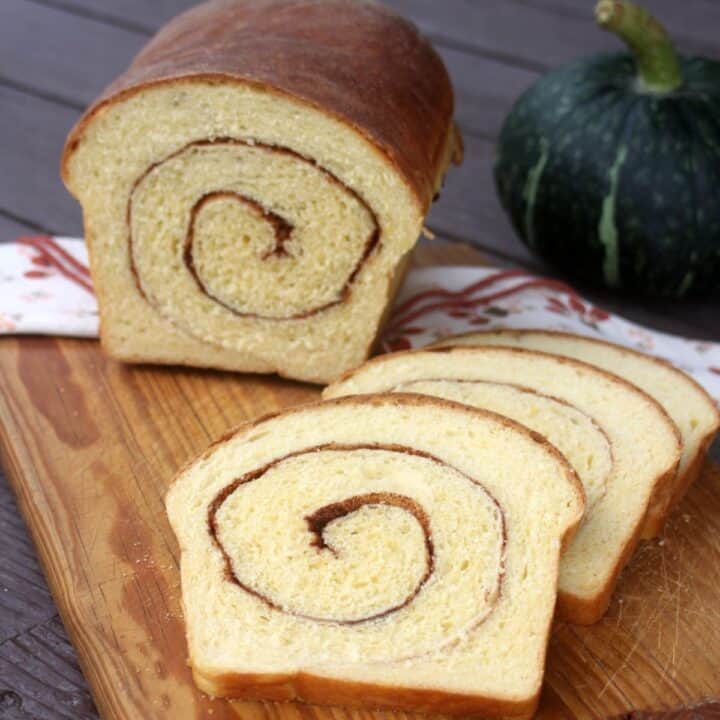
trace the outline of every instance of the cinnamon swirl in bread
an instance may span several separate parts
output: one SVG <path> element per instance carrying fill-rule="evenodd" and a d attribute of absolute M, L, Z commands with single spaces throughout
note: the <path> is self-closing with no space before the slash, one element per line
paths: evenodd
<path fill-rule="evenodd" d="M 634 350 L 597 339 L 567 333 L 552 331 L 503 329 L 483 332 L 477 332 L 441 339 L 434 347 L 498 345 L 535 349 L 577 359 L 604 369 L 628 380 L 657 400 L 676 424 L 681 434 L 682 454 L 676 476 L 651 503 L 643 528 L 643 537 L 652 537 L 660 533 L 670 511 L 682 498 L 699 473 L 707 451 L 720 427 L 720 414 L 714 401 L 702 387 L 690 377 L 669 363 Z"/>
<path fill-rule="evenodd" d="M 562 617 L 578 624 L 590 624 L 601 618 L 607 608 L 618 577 L 638 541 L 647 508 L 658 487 L 673 480 L 680 454 L 677 429 L 657 402 L 631 384 L 593 366 L 567 358 L 529 350 L 498 347 L 465 347 L 407 352 L 381 356 L 354 370 L 326 389 L 324 397 L 393 391 L 426 393 L 502 413 L 548 438 L 567 456 L 585 486 L 590 504 L 584 521 L 562 560 L 560 572 L 558 609 Z"/>
<path fill-rule="evenodd" d="M 102 343 L 110 355 L 128 361 L 175 363 L 272 373 L 317 382 L 326 381 L 366 358 L 403 270 L 403 259 L 416 241 L 429 206 L 452 157 L 460 154 L 460 142 L 453 123 L 453 93 L 443 62 L 415 27 L 381 5 L 365 0 L 211 0 L 170 21 L 86 113 L 68 137 L 61 169 L 66 184 L 82 204 L 94 282 L 100 303 Z"/>
<path fill-rule="evenodd" d="M 217 443 L 179 475 L 167 496 L 167 510 L 181 548 L 182 594 L 193 675 L 200 687 L 212 695 L 403 709 L 485 717 L 528 715 L 535 708 L 541 684 L 547 639 L 554 608 L 559 555 L 583 515 L 583 493 L 575 473 L 559 453 L 543 439 L 506 418 L 435 398 L 397 394 L 343 399 L 302 407 L 245 426 Z"/>

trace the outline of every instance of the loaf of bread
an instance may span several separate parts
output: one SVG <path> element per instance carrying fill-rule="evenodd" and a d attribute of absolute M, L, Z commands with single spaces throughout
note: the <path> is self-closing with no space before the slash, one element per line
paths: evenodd
<path fill-rule="evenodd" d="M 667 362 L 642 353 L 597 339 L 554 331 L 504 329 L 470 333 L 441 340 L 434 346 L 445 347 L 460 345 L 497 345 L 535 349 L 578 359 L 613 373 L 628 380 L 657 400 L 675 423 L 681 433 L 682 451 L 679 467 L 673 482 L 661 487 L 661 491 L 651 504 L 643 529 L 643 537 L 653 537 L 659 534 L 672 507 L 678 503 L 698 475 L 708 449 L 720 427 L 720 414 L 713 400 L 703 388 L 690 377 Z"/>
<path fill-rule="evenodd" d="M 309 381 L 324 382 L 362 361 L 370 351 L 403 270 L 403 259 L 415 243 L 426 214 L 451 159 L 460 157 L 460 140 L 453 123 L 453 91 L 442 61 L 413 25 L 377 3 L 364 0 L 212 0 L 184 13 L 164 27 L 128 68 L 87 111 L 68 137 L 62 162 L 63 180 L 82 205 L 94 284 L 99 299 L 102 343 L 108 354 L 125 361 L 187 364 L 256 372 L 272 372 Z"/>
<path fill-rule="evenodd" d="M 181 548 L 182 595 L 192 670 L 200 689 L 220 697 L 289 700 L 489 717 L 527 716 L 535 708 L 541 685 L 546 647 L 554 607 L 560 554 L 583 516 L 583 492 L 574 470 L 548 442 L 506 418 L 435 398 L 401 394 L 342 399 L 298 408 L 245 426 L 221 439 L 179 475 L 166 497 L 168 514 Z"/>
<path fill-rule="evenodd" d="M 567 456 L 585 486 L 590 505 L 582 525 L 563 558 L 560 571 L 558 609 L 561 616 L 574 623 L 589 624 L 598 621 L 606 611 L 619 574 L 635 549 L 650 500 L 657 489 L 673 480 L 681 452 L 676 428 L 657 402 L 631 384 L 593 366 L 578 361 L 536 351 L 497 347 L 465 347 L 398 353 L 373 359 L 326 389 L 325 397 L 394 391 L 427 393 L 504 414 L 548 438 Z"/>

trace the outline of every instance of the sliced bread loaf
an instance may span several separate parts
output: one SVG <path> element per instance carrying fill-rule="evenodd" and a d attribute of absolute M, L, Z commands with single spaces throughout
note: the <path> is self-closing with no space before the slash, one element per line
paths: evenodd
<path fill-rule="evenodd" d="M 94 285 L 98 296 L 103 348 L 122 361 L 197 365 L 252 372 L 272 372 L 307 381 L 324 382 L 366 359 L 404 272 L 406 255 L 417 241 L 425 216 L 452 158 L 461 159 L 461 141 L 453 121 L 453 91 L 444 63 L 416 27 L 389 9 L 371 0 L 209 0 L 181 14 L 162 28 L 127 69 L 85 113 L 67 139 L 62 162 L 63 181 L 82 206 Z"/>
<path fill-rule="evenodd" d="M 582 525 L 561 563 L 558 607 L 563 618 L 585 625 L 597 621 L 605 612 L 619 574 L 636 545 L 650 499 L 658 486 L 674 478 L 680 451 L 676 428 L 659 405 L 649 396 L 623 380 L 585 363 L 544 353 L 510 348 L 487 347 L 427 350 L 380 356 L 350 373 L 326 389 L 325 397 L 392 391 L 424 392 L 500 412 L 551 439 L 569 457 L 585 486 L 591 506 Z"/>
<path fill-rule="evenodd" d="M 682 497 L 697 477 L 710 444 L 720 428 L 720 414 L 713 400 L 703 388 L 690 377 L 666 361 L 623 347 L 600 340 L 561 332 L 550 331 L 505 329 L 470 333 L 441 340 L 434 346 L 476 345 L 499 345 L 539 350 L 578 359 L 614 373 L 630 381 L 657 400 L 676 424 L 681 434 L 682 453 L 676 477 L 652 502 L 643 529 L 643 537 L 653 537 L 660 532 L 671 509 Z"/>
<path fill-rule="evenodd" d="M 191 664 L 197 684 L 211 695 L 406 709 L 491 717 L 528 715 L 537 703 L 554 604 L 560 552 L 583 517 L 583 491 L 572 468 L 547 441 L 505 418 L 428 396 L 399 394 L 345 399 L 297 408 L 246 426 L 220 440 L 180 474 L 167 496 L 167 510 L 181 549 L 182 592 Z"/>

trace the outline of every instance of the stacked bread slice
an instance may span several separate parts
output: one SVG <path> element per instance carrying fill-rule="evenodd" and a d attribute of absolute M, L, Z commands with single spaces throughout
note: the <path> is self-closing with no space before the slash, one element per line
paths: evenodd
<path fill-rule="evenodd" d="M 670 511 L 682 498 L 699 473 L 708 448 L 720 428 L 720 414 L 713 400 L 703 388 L 690 377 L 667 362 L 631 349 L 597 339 L 553 331 L 502 329 L 482 332 L 475 332 L 448 338 L 436 343 L 435 347 L 500 345 L 545 351 L 583 361 L 625 378 L 650 395 L 662 406 L 678 427 L 682 443 L 682 453 L 677 473 L 672 482 L 663 487 L 649 508 L 643 529 L 643 537 L 653 537 L 660 533 Z"/>
<path fill-rule="evenodd" d="M 650 502 L 674 480 L 681 450 L 676 427 L 659 404 L 647 394 L 622 379 L 590 365 L 574 360 L 536 351 L 493 346 L 436 349 L 387 355 L 374 359 L 327 388 L 325 397 L 396 391 L 426 393 L 498 412 L 518 421 L 555 443 L 572 463 L 585 487 L 590 506 L 584 521 L 561 563 L 558 591 L 558 608 L 563 618 L 582 624 L 594 623 L 605 613 L 619 574 L 637 544 Z"/>
<path fill-rule="evenodd" d="M 166 498 L 168 513 L 182 552 L 182 591 L 191 663 L 197 684 L 211 695 L 380 707 L 486 717 L 528 716 L 537 704 L 554 605 L 560 554 L 583 518 L 583 490 L 571 466 L 545 439 L 504 417 L 428 396 L 391 394 L 341 399 L 298 408 L 245 426 L 220 440 L 180 474 Z"/>
<path fill-rule="evenodd" d="M 225 436 L 179 474 L 167 497 L 167 510 L 181 548 L 182 590 L 191 665 L 197 684 L 208 693 L 222 697 L 285 700 L 455 714 L 464 717 L 527 717 L 537 707 L 553 610 L 574 623 L 594 623 L 605 613 L 620 572 L 645 531 L 656 526 L 694 472 L 719 423 L 713 403 L 695 384 L 670 366 L 619 348 L 565 335 L 502 332 L 449 339 L 448 345 L 375 358 L 326 387 L 323 401 L 259 420 Z"/>

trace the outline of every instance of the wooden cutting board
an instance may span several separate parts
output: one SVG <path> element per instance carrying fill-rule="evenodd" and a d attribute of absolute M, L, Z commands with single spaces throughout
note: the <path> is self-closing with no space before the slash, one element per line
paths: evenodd
<path fill-rule="evenodd" d="M 0 339 L 0 439 L 5 465 L 36 544 L 50 586 L 103 718 L 129 720 L 204 718 L 214 720 L 241 717 L 250 720 L 345 720 L 407 718 L 403 713 L 373 713 L 301 706 L 212 701 L 194 689 L 189 672 L 179 598 L 178 549 L 164 513 L 163 496 L 175 471 L 228 428 L 258 415 L 318 398 L 317 388 L 281 380 L 189 369 L 124 366 L 103 357 L 95 341 L 40 338 Z M 547 718 L 607 717 L 638 709 L 680 707 L 720 696 L 720 471 L 708 465 L 659 540 L 644 544 L 623 577 L 607 618 L 589 629 L 556 623 L 552 636 L 540 716 Z M 481 261 L 476 252 L 461 246 L 425 246 L 415 259 L 420 264 Z"/>

